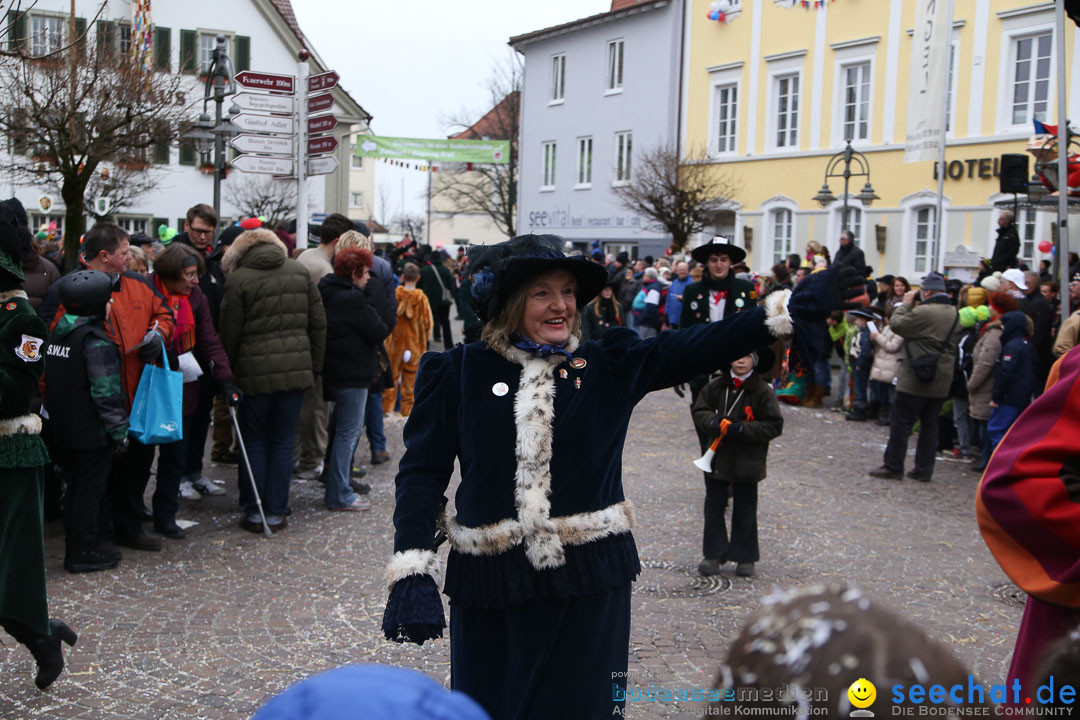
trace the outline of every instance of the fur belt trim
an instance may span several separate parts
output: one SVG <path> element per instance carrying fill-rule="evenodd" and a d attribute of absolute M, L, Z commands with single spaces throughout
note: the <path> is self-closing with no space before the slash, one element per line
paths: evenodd
<path fill-rule="evenodd" d="M 563 545 L 581 545 L 611 536 L 629 532 L 635 525 L 635 517 L 632 503 L 627 500 L 600 510 L 553 518 L 549 519 L 554 542 L 557 543 L 559 556 L 562 557 Z M 515 519 L 509 519 L 481 527 L 468 527 L 460 525 L 455 518 L 446 518 L 447 534 L 453 549 L 464 554 L 481 556 L 501 554 L 522 543 L 527 537 L 525 524 Z"/>
<path fill-rule="evenodd" d="M 42 418 L 34 413 L 22 416 L 0 420 L 0 436 L 7 436 L 21 434 L 36 435 L 40 434 L 42 427 Z"/>
<path fill-rule="evenodd" d="M 793 291 L 784 289 L 771 293 L 765 298 L 766 322 L 767 328 L 774 337 L 783 338 L 791 336 L 794 332 L 794 325 L 788 309 L 788 304 Z"/>
<path fill-rule="evenodd" d="M 395 553 L 386 570 L 387 587 L 391 590 L 397 581 L 413 575 L 429 575 L 435 580 L 437 584 L 441 584 L 441 563 L 434 551 L 411 549 Z"/>

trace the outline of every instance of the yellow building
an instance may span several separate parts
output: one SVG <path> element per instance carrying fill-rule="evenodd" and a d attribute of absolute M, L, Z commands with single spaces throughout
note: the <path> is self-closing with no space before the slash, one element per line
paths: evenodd
<path fill-rule="evenodd" d="M 815 9 L 790 0 L 734 0 L 725 24 L 708 20 L 710 0 L 690 0 L 686 23 L 682 134 L 684 154 L 705 153 L 717 172 L 729 174 L 737 186 L 736 212 L 720 215 L 715 231 L 733 234 L 750 252 L 751 269 L 762 272 L 791 252 L 803 254 L 808 241 L 815 240 L 837 250 L 844 180 L 831 179 L 828 186 L 839 200 L 823 210 L 813 199 L 821 186 L 830 157 L 843 150 L 847 136 L 869 161 L 873 189 L 880 198 L 865 210 L 855 198 L 866 179 L 854 177 L 849 188 L 850 223 L 874 271 L 904 275 L 916 282 L 930 267 L 935 254 L 941 267 L 945 253 L 961 245 L 983 257 L 992 251 L 998 212 L 993 203 L 1010 196 L 999 193 L 998 158 L 1005 153 L 1023 153 L 1034 118 L 1057 124 L 1054 3 L 1011 0 L 955 0 L 949 95 L 949 122 L 942 247 L 933 247 L 937 184 L 934 162 L 904 164 L 904 144 L 915 0 L 835 0 Z M 1045 257 L 1036 246 L 1051 235 L 1052 214 L 1021 212 L 1018 222 L 1024 260 L 1033 264 Z M 1070 22 L 1067 31 L 1070 118 L 1080 118 L 1080 59 L 1075 52 L 1078 29 Z"/>

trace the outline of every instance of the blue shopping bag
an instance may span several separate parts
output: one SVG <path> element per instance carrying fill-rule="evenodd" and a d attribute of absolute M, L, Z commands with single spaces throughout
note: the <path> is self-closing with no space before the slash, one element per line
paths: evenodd
<path fill-rule="evenodd" d="M 162 356 L 163 367 L 157 367 L 151 364 L 145 366 L 135 395 L 129 421 L 129 433 L 143 445 L 165 444 L 181 440 L 183 435 L 182 417 L 183 401 L 183 373 L 170 368 L 163 341 L 159 335 L 158 340 L 162 343 Z"/>

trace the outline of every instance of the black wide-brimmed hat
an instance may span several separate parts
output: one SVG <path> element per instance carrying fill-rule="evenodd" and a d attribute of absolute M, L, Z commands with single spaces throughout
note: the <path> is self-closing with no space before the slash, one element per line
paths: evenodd
<path fill-rule="evenodd" d="M 711 241 L 692 250 L 691 255 L 694 260 L 702 264 L 706 264 L 710 256 L 716 254 L 726 254 L 730 258 L 732 265 L 736 264 L 744 260 L 746 256 L 746 251 L 733 244 L 730 239 L 722 236 L 716 236 Z"/>
<path fill-rule="evenodd" d="M 565 241 L 559 236 L 530 234 L 515 237 L 499 244 L 470 246 L 468 250 L 468 264 L 472 281 L 471 291 L 479 315 L 486 321 L 494 317 L 515 290 L 540 273 L 563 268 L 572 273 L 576 281 L 576 297 L 579 308 L 593 299 L 607 283 L 607 269 L 584 256 L 566 256 L 563 251 Z"/>
<path fill-rule="evenodd" d="M 776 355 L 772 349 L 768 346 L 764 346 L 754 351 L 758 358 L 754 368 L 755 372 L 761 375 L 768 373 L 772 369 L 776 362 Z"/>

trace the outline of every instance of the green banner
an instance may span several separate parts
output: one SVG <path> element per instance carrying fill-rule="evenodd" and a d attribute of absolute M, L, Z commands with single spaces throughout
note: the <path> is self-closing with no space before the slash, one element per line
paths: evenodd
<path fill-rule="evenodd" d="M 393 159 L 408 159 L 450 163 L 504 164 L 509 161 L 510 145 L 509 141 L 500 141 L 404 138 L 369 135 L 360 136 L 356 149 L 356 156 Z"/>

